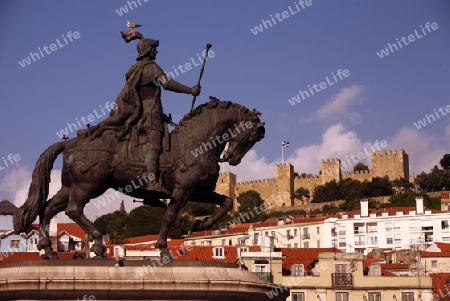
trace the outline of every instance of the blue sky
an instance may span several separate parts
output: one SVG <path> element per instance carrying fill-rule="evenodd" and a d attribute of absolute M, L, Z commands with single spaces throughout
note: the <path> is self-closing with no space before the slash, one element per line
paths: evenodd
<path fill-rule="evenodd" d="M 0 5 L 0 23 L 2 34 L 0 46 L 0 85 L 2 93 L 0 128 L 0 158 L 17 153 L 21 159 L 6 167 L 0 159 L 0 197 L 13 200 L 19 206 L 24 200 L 34 165 L 40 154 L 50 145 L 60 140 L 56 133 L 83 116 L 92 114 L 107 102 L 114 102 L 124 83 L 124 74 L 136 59 L 136 42 L 125 44 L 119 33 L 126 29 L 125 20 L 145 25 L 139 29 L 145 36 L 161 40 L 157 62 L 165 71 L 173 71 L 172 66 L 188 63 L 204 50 L 206 43 L 211 43 L 214 56 L 207 63 L 202 83 L 202 93 L 197 99 L 197 105 L 207 101 L 209 95 L 239 103 L 262 112 L 262 120 L 266 122 L 266 138 L 257 144 L 238 167 L 223 166 L 224 170 L 235 171 L 242 180 L 274 177 L 274 163 L 281 161 L 281 141 L 290 141 L 290 147 L 284 149 L 284 159 L 293 163 L 295 171 L 318 174 L 321 158 L 351 157 L 376 141 L 386 140 L 389 149 L 404 148 L 410 156 L 410 169 L 414 172 L 428 171 L 449 150 L 450 117 L 437 112 L 440 118 L 419 127 L 413 125 L 443 107 L 450 105 L 449 69 L 450 65 L 450 3 L 444 0 L 428 1 L 407 0 L 391 1 L 360 1 L 356 0 L 326 1 L 311 0 L 310 6 L 301 7 L 298 1 L 141 1 L 130 11 L 131 1 L 2 1 Z M 189 110 L 192 97 L 165 91 L 163 95 L 163 107 L 177 121 Z M 330 79 L 339 69 L 348 71 L 348 76 L 293 105 L 288 102 L 302 90 Z M 56 43 L 57 38 L 62 46 L 23 68 L 19 63 L 32 53 Z M 420 37 L 381 58 L 376 54 L 399 39 L 415 33 L 415 29 Z M 201 68 L 195 67 L 175 79 L 190 86 L 196 83 Z M 438 28 L 424 35 L 421 28 L 428 22 L 437 23 Z M 63 41 L 69 31 L 79 33 L 78 39 Z M 256 34 L 252 33 L 265 19 L 267 28 Z M 278 13 L 281 19 L 270 27 L 267 22 Z M 61 158 L 55 164 L 55 176 L 61 168 Z M 129 11 L 120 16 L 116 11 L 126 6 Z M 51 191 L 56 192 L 59 181 L 55 177 Z"/>

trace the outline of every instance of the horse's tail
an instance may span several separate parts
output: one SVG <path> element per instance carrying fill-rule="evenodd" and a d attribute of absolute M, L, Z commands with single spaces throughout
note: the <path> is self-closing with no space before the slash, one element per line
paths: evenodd
<path fill-rule="evenodd" d="M 37 216 L 48 196 L 49 191 L 50 175 L 54 162 L 60 153 L 64 151 L 67 142 L 59 142 L 54 144 L 42 153 L 37 162 L 32 176 L 32 180 L 29 188 L 28 197 L 26 201 L 16 212 L 13 217 L 13 224 L 15 233 L 25 232 L 27 227 L 35 220 Z"/>

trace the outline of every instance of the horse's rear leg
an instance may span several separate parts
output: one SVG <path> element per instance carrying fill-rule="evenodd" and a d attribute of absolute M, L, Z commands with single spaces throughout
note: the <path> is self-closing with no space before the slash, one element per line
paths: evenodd
<path fill-rule="evenodd" d="M 52 198 L 45 203 L 44 215 L 40 217 L 40 239 L 37 246 L 39 250 L 45 250 L 44 259 L 58 259 L 57 255 L 51 247 L 51 243 L 49 235 L 49 225 L 52 218 L 58 213 L 64 210 L 67 205 L 69 198 L 70 188 L 63 186 Z"/>
<path fill-rule="evenodd" d="M 180 188 L 175 188 L 172 194 L 171 200 L 167 209 L 164 215 L 162 225 L 159 233 L 159 237 L 156 244 L 155 243 L 155 248 L 163 249 L 161 248 L 167 248 L 167 237 L 171 227 L 179 213 L 187 201 L 187 192 Z"/>
<path fill-rule="evenodd" d="M 221 218 L 227 214 L 233 207 L 233 200 L 227 196 L 212 192 L 212 193 L 200 198 L 197 200 L 192 200 L 195 202 L 208 203 L 212 203 L 221 206 L 215 210 L 206 220 L 207 221 L 201 222 L 197 221 L 194 226 L 193 231 L 198 231 L 206 229 L 211 226 Z"/>
<path fill-rule="evenodd" d="M 102 233 L 97 230 L 92 222 L 85 216 L 83 211 L 85 206 L 90 200 L 94 194 L 97 189 L 96 186 L 89 184 L 75 184 L 71 189 L 68 206 L 65 211 L 66 215 L 70 217 L 74 221 L 83 228 L 83 229 L 89 236 L 89 240 L 94 240 L 94 244 L 90 250 L 100 257 L 103 256 Z"/>

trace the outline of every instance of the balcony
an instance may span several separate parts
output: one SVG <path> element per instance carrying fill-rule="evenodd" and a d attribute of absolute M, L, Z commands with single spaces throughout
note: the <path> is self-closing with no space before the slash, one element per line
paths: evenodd
<path fill-rule="evenodd" d="M 255 274 L 263 281 L 273 283 L 273 275 L 271 273 L 267 272 L 256 272 Z"/>
<path fill-rule="evenodd" d="M 352 287 L 353 285 L 353 278 L 351 273 L 333 273 L 332 276 L 332 283 L 333 287 Z"/>
<path fill-rule="evenodd" d="M 310 234 L 303 234 L 302 237 L 302 239 L 310 239 Z"/>

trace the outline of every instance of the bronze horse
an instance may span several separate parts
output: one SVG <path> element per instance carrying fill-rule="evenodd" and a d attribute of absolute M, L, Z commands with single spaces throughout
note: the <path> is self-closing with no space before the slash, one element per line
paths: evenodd
<path fill-rule="evenodd" d="M 109 188 L 121 191 L 135 181 L 143 185 L 133 185 L 131 191 L 125 191 L 132 197 L 148 199 L 170 198 L 155 248 L 167 248 L 167 236 L 171 226 L 187 201 L 219 204 L 215 212 L 203 222 L 196 225 L 196 230 L 202 230 L 212 225 L 232 209 L 233 201 L 226 196 L 214 192 L 219 173 L 219 162 L 227 162 L 231 165 L 237 165 L 254 144 L 263 138 L 265 133 L 264 124 L 260 122 L 258 111 L 248 109 L 241 105 L 211 98 L 212 100 L 198 107 L 184 117 L 170 135 L 170 147 L 161 154 L 160 175 L 163 185 L 163 191 L 147 191 L 143 181 L 146 176 L 146 168 L 142 157 L 145 151 L 139 141 L 139 133 L 124 141 L 117 138 L 117 130 L 106 129 L 100 137 L 95 139 L 85 138 L 79 133 L 78 138 L 56 143 L 48 148 L 37 161 L 27 199 L 14 216 L 14 226 L 16 234 L 22 232 L 39 216 L 41 237 L 38 246 L 40 250 L 44 249 L 46 257 L 52 259 L 57 258 L 56 253 L 52 250 L 48 232 L 48 226 L 52 217 L 64 210 L 67 215 L 84 229 L 94 243 L 91 249 L 97 256 L 103 256 L 102 235 L 84 214 L 84 207 L 90 200 L 101 195 Z M 62 188 L 47 202 L 51 168 L 59 153 L 63 153 Z M 228 148 L 224 156 L 220 157 L 228 142 Z M 141 162 L 133 161 L 132 157 L 141 158 Z"/>

